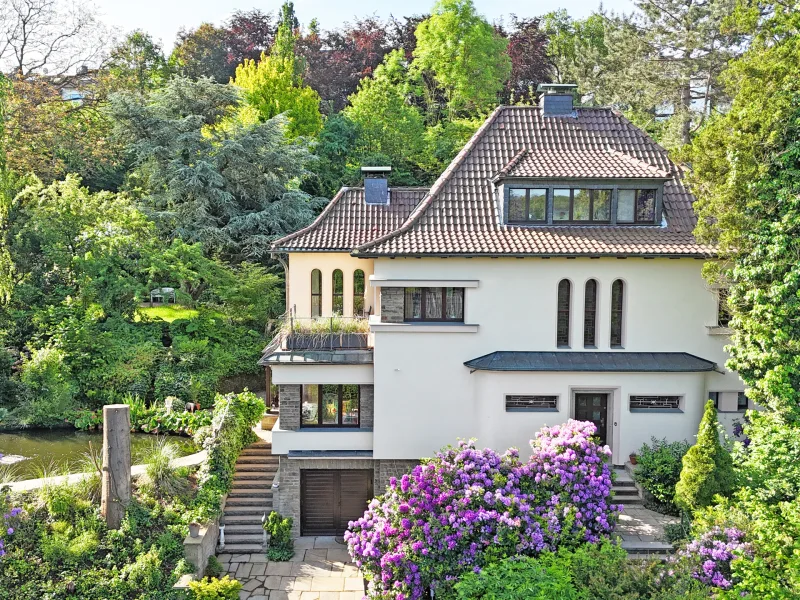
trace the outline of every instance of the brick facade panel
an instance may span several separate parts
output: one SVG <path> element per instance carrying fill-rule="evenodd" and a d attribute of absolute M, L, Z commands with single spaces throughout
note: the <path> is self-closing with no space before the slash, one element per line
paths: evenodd
<path fill-rule="evenodd" d="M 404 319 L 404 288 L 384 287 L 381 290 L 381 321 L 388 323 L 402 323 Z"/>
<path fill-rule="evenodd" d="M 280 413 L 280 428 L 286 430 L 298 430 L 300 426 L 301 400 L 301 385 L 279 385 Z"/>

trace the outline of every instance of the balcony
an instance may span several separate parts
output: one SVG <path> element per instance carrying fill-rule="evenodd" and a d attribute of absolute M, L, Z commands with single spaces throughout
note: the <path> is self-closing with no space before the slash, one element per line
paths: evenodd
<path fill-rule="evenodd" d="M 338 316 L 310 318 L 299 318 L 289 315 L 285 320 L 279 336 L 282 336 L 281 348 L 288 351 L 299 350 L 361 350 L 371 348 L 368 318 L 358 317 L 344 317 Z"/>

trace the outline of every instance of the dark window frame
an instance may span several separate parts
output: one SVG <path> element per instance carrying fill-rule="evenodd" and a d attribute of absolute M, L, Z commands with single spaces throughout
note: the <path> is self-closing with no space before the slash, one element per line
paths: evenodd
<path fill-rule="evenodd" d="M 509 187 L 509 200 L 508 204 L 509 208 L 509 217 L 506 221 L 511 224 L 546 224 L 548 216 L 548 206 L 550 202 L 550 194 L 548 188 L 525 188 Z M 521 220 L 510 220 L 511 192 L 515 190 L 525 190 L 525 212 L 526 218 Z M 536 220 L 527 218 L 530 214 L 530 194 L 531 190 L 544 191 L 545 195 L 545 205 L 544 218 L 540 220 Z"/>
<path fill-rule="evenodd" d="M 571 319 L 572 283 L 569 279 L 563 279 L 559 281 L 557 288 L 557 297 L 556 346 L 559 348 L 570 348 Z M 566 302 L 563 302 L 562 295 L 562 284 L 566 284 Z"/>
<path fill-rule="evenodd" d="M 624 320 L 625 298 L 625 286 L 624 281 L 620 279 L 615 279 L 611 287 L 610 320 L 611 324 L 610 331 L 610 347 L 616 349 L 620 349 L 624 348 Z M 619 290 L 618 297 L 615 298 L 615 290 L 619 284 Z"/>
<path fill-rule="evenodd" d="M 612 221 L 613 197 L 613 188 L 590 188 L 578 187 L 574 188 L 558 187 L 553 187 L 551 196 L 552 203 L 553 224 L 597 224 L 610 225 Z M 584 220 L 575 220 L 574 215 L 575 192 L 578 190 L 584 190 L 589 192 L 589 218 Z M 555 192 L 559 190 L 570 190 L 569 200 L 570 204 L 569 211 L 569 219 L 555 219 Z M 608 207 L 609 218 L 605 220 L 594 219 L 594 205 L 596 192 L 602 192 L 609 192 Z"/>
<path fill-rule="evenodd" d="M 342 269 L 334 269 L 332 273 L 331 285 L 332 295 L 332 314 L 341 316 L 344 312 L 344 275 Z M 337 291 L 337 273 L 341 279 L 340 284 L 339 291 Z"/>
<path fill-rule="evenodd" d="M 344 428 L 346 429 L 360 428 L 361 406 L 361 385 L 357 384 L 309 384 L 301 386 L 300 401 L 300 428 Z M 337 412 L 338 424 L 323 423 L 322 411 L 323 407 L 323 385 L 336 385 L 338 389 L 338 395 Z M 354 424 L 343 424 L 343 390 L 345 385 L 352 385 L 358 390 L 357 407 L 357 422 Z M 310 387 L 317 387 L 317 424 L 311 424 L 303 422 L 302 410 L 303 400 L 305 396 L 305 390 Z"/>
<path fill-rule="evenodd" d="M 737 412 L 745 412 L 749 407 L 749 398 L 747 397 L 745 392 L 738 392 L 737 399 Z"/>
<path fill-rule="evenodd" d="M 403 320 L 408 323 L 429 322 L 463 323 L 465 310 L 465 288 L 451 287 L 409 287 L 403 289 Z M 461 316 L 453 318 L 446 318 L 447 310 L 446 300 L 448 289 L 456 290 L 460 290 L 462 302 L 461 303 Z M 413 290 L 415 289 L 421 290 L 421 318 L 409 317 L 406 303 L 408 295 L 408 290 Z M 428 300 L 428 295 L 435 291 L 440 295 L 441 317 L 427 318 L 426 316 Z"/>
<path fill-rule="evenodd" d="M 634 411 L 673 412 L 682 411 L 681 404 L 684 396 L 676 395 L 629 395 L 629 410 Z"/>
<path fill-rule="evenodd" d="M 321 317 L 322 315 L 322 274 L 320 269 L 313 269 L 311 272 L 311 308 L 310 312 L 312 318 Z M 315 287 L 315 283 L 314 278 L 316 274 L 318 277 L 317 288 L 317 292 L 314 291 Z M 315 312 L 315 298 L 317 301 L 317 309 Z"/>
<path fill-rule="evenodd" d="M 364 314 L 365 304 L 365 299 L 366 283 L 365 274 L 362 269 L 356 269 L 353 273 L 353 316 L 356 317 Z M 361 290 L 359 291 L 357 285 L 359 281 L 358 273 L 360 273 Z"/>
<path fill-rule="evenodd" d="M 504 406 L 506 412 L 558 412 L 558 406 L 559 396 L 551 394 L 506 394 L 504 398 Z"/>
<path fill-rule="evenodd" d="M 639 188 L 621 187 L 617 189 L 617 212 L 615 220 L 618 225 L 633 225 L 658 224 L 658 188 L 645 187 Z M 634 195 L 633 214 L 633 221 L 619 221 L 619 191 L 633 191 Z M 639 194 L 642 192 L 653 192 L 653 217 L 650 219 L 640 219 L 638 216 L 638 206 Z"/>
<path fill-rule="evenodd" d="M 584 343 L 584 348 L 596 348 L 597 336 L 597 310 L 598 284 L 597 280 L 592 278 L 586 281 L 584 289 L 584 325 L 583 329 Z M 591 307 L 589 303 L 590 297 L 593 305 Z M 590 295 L 590 283 L 593 288 Z"/>
<path fill-rule="evenodd" d="M 708 393 L 709 397 L 709 399 L 713 401 L 714 408 L 719 411 L 719 396 L 720 392 L 716 392 L 712 391 Z"/>

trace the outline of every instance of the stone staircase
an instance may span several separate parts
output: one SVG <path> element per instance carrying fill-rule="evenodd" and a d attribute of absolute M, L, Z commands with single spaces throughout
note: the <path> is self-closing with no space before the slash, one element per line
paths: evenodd
<path fill-rule="evenodd" d="M 228 494 L 221 522 L 225 527 L 225 543 L 224 552 L 229 553 L 255 553 L 264 551 L 263 543 L 264 537 L 261 519 L 272 511 L 272 483 L 278 469 L 278 457 L 271 454 L 271 442 L 258 441 L 245 448 L 237 460 L 232 489 Z"/>
<path fill-rule="evenodd" d="M 666 560 L 675 550 L 672 545 L 656 538 L 656 522 L 651 515 L 658 515 L 645 508 L 642 494 L 628 470 L 621 468 L 614 468 L 615 480 L 612 490 L 614 494 L 614 502 L 624 505 L 626 515 L 637 519 L 642 522 L 632 529 L 628 526 L 623 529 L 621 545 L 626 550 L 629 560 Z M 622 528 L 618 525 L 617 530 L 618 535 Z"/>

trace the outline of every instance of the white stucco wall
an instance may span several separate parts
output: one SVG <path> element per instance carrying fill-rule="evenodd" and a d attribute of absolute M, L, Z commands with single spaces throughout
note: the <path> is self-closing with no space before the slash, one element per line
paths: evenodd
<path fill-rule="evenodd" d="M 373 261 L 368 259 L 358 259 L 351 256 L 346 252 L 306 252 L 306 253 L 289 253 L 289 299 L 288 308 L 296 308 L 296 317 L 305 318 L 311 317 L 311 273 L 313 269 L 320 269 L 322 277 L 322 316 L 332 316 L 332 276 L 334 269 L 341 269 L 343 273 L 344 287 L 344 316 L 349 317 L 353 315 L 353 275 L 355 270 L 360 269 L 365 273 L 365 310 L 373 307 L 372 314 L 376 314 L 379 309 L 374 300 L 376 293 L 369 285 L 369 278 L 373 271 Z"/>
<path fill-rule="evenodd" d="M 327 364 L 314 364 L 304 365 L 300 364 L 290 365 L 282 365 L 278 364 L 272 366 L 272 383 L 276 385 L 285 384 L 372 384 L 374 380 L 373 364 L 355 365 Z"/>
<path fill-rule="evenodd" d="M 465 291 L 465 322 L 479 325 L 476 333 L 436 333 L 396 330 L 375 332 L 375 458 L 420 458 L 461 437 L 478 437 L 481 444 L 501 449 L 514 445 L 524 450 L 533 433 L 542 425 L 560 423 L 570 416 L 571 395 L 575 387 L 613 391 L 615 430 L 610 440 L 617 465 L 652 435 L 674 439 L 693 439 L 708 391 L 745 389 L 735 373 L 646 374 L 618 373 L 470 373 L 462 362 L 499 350 L 556 351 L 556 288 L 564 276 L 572 280 L 571 350 L 582 350 L 583 286 L 590 277 L 598 281 L 598 321 L 597 350 L 609 351 L 610 320 L 609 313 L 611 283 L 619 277 L 625 281 L 624 351 L 662 351 L 689 352 L 724 367 L 726 337 L 709 335 L 706 326 L 716 324 L 716 298 L 701 276 L 702 261 L 690 259 L 467 259 L 376 259 L 374 273 L 380 279 L 478 279 L 479 286 Z M 505 393 L 560 394 L 560 413 L 506 413 L 503 406 Z M 684 413 L 629 413 L 628 395 L 684 395 Z"/>
<path fill-rule="evenodd" d="M 280 422 L 278 421 L 272 431 L 272 453 L 285 455 L 291 450 L 297 451 L 332 450 L 371 450 L 373 442 L 373 432 L 369 430 L 356 429 L 320 430 L 309 429 L 294 431 L 280 429 Z"/>

